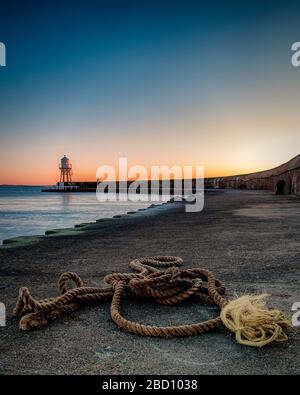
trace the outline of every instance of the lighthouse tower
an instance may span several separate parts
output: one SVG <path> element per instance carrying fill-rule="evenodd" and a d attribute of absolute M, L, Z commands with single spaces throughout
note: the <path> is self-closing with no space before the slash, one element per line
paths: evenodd
<path fill-rule="evenodd" d="M 67 182 L 72 182 L 72 173 L 73 175 L 72 169 L 72 165 L 69 159 L 64 154 L 64 156 L 61 160 L 61 162 L 59 168 L 61 172 L 60 177 L 60 182 L 64 182 L 63 183 Z"/>

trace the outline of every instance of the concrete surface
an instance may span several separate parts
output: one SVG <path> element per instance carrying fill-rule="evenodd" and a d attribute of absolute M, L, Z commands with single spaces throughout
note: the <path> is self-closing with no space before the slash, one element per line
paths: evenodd
<path fill-rule="evenodd" d="M 68 235 L 45 238 L 34 244 L 16 248 L 0 249 L 0 301 L 5 303 L 7 310 L 7 327 L 0 327 L 0 373 L 6 374 L 217 374 L 300 374 L 300 330 L 295 330 L 289 342 L 262 349 L 255 349 L 242 346 L 236 343 L 233 336 L 225 329 L 198 336 L 172 339 L 161 339 L 142 337 L 124 332 L 118 329 L 109 317 L 109 304 L 86 307 L 73 315 L 57 321 L 45 328 L 26 333 L 19 331 L 18 322 L 11 314 L 20 286 L 28 286 L 35 297 L 42 298 L 57 294 L 57 281 L 60 274 L 68 270 L 77 272 L 88 285 L 99 286 L 105 275 L 113 271 L 128 271 L 128 262 L 135 257 L 151 255 L 179 255 L 186 261 L 185 267 L 203 266 L 213 271 L 217 277 L 225 282 L 228 298 L 245 293 L 269 292 L 271 305 L 284 309 L 290 316 L 292 304 L 300 300 L 300 198 L 295 196 L 277 196 L 266 192 L 244 191 L 227 191 L 223 193 L 210 194 L 206 199 L 204 212 L 198 213 L 185 213 L 182 204 L 175 203 L 104 222 L 77 236 Z M 202 321 L 218 314 L 218 309 L 188 302 L 175 307 L 170 307 L 132 301 L 123 303 L 124 316 L 149 324 L 176 324 Z"/>

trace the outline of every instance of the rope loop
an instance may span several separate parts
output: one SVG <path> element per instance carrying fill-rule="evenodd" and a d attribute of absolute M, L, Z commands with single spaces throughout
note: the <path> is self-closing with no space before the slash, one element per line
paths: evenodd
<path fill-rule="evenodd" d="M 111 273 L 103 279 L 109 287 L 101 288 L 87 287 L 82 280 L 76 273 L 70 272 L 63 273 L 60 277 L 58 282 L 59 296 L 39 300 L 33 299 L 27 287 L 20 288 L 17 302 L 14 311 L 14 315 L 21 317 L 19 328 L 25 330 L 42 327 L 52 321 L 72 313 L 81 308 L 83 304 L 111 301 L 111 319 L 123 330 L 144 336 L 169 337 L 186 336 L 208 332 L 224 325 L 236 334 L 237 341 L 243 344 L 258 347 L 268 344 L 273 341 L 283 341 L 288 339 L 285 330 L 289 328 L 289 324 L 283 313 L 277 310 L 264 310 L 264 296 L 249 301 L 249 297 L 240 298 L 236 301 L 228 302 L 223 296 L 225 292 L 225 285 L 213 275 L 209 270 L 201 268 L 183 269 L 178 268 L 184 263 L 181 258 L 174 256 L 154 256 L 134 259 L 128 265 L 135 271 L 130 273 Z M 121 302 L 123 298 L 148 299 L 164 305 L 175 305 L 189 299 L 202 303 L 214 305 L 220 308 L 221 316 L 203 322 L 174 326 L 162 326 L 146 325 L 126 319 L 121 313 Z M 72 281 L 76 287 L 69 289 L 67 288 L 67 281 Z"/>
<path fill-rule="evenodd" d="M 73 281 L 75 285 L 75 288 L 83 287 L 84 285 L 83 281 L 82 280 L 76 273 L 72 272 L 65 272 L 60 276 L 58 285 L 59 289 L 61 295 L 65 294 L 68 290 L 66 285 L 69 280 Z"/>

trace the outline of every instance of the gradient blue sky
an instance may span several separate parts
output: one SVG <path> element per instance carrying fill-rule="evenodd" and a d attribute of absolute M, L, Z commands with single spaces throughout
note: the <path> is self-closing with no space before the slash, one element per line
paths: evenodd
<path fill-rule="evenodd" d="M 207 176 L 248 172 L 275 166 L 300 153 L 299 113 L 300 69 L 291 66 L 291 44 L 300 40 L 300 3 L 295 1 L 136 1 L 2 1 L 0 5 L 0 40 L 7 46 L 7 66 L 0 69 L 0 183 L 44 184 L 57 182 L 57 162 L 63 154 L 68 154 L 72 160 L 76 179 L 94 179 L 97 166 L 104 164 L 115 164 L 120 156 L 127 156 L 130 164 L 193 164 L 205 165 Z"/>

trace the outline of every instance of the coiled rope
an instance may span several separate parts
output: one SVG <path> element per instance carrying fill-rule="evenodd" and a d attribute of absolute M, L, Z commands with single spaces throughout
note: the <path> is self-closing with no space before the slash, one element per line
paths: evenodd
<path fill-rule="evenodd" d="M 236 339 L 239 343 L 251 346 L 261 347 L 275 341 L 284 341 L 288 339 L 286 331 L 290 326 L 289 320 L 279 310 L 270 310 L 265 308 L 266 295 L 256 296 L 245 296 L 229 303 L 224 297 L 225 288 L 222 282 L 214 277 L 210 271 L 202 268 L 182 269 L 177 268 L 183 263 L 181 258 L 172 256 L 142 257 L 131 261 L 129 265 L 135 272 L 129 273 L 113 273 L 106 276 L 104 280 L 109 286 L 105 288 L 86 287 L 81 279 L 76 273 L 68 272 L 61 275 L 58 285 L 60 294 L 59 296 L 41 300 L 33 299 L 27 287 L 20 288 L 14 315 L 22 317 L 19 325 L 21 330 L 29 330 L 46 326 L 48 322 L 74 312 L 87 303 L 95 303 L 111 301 L 111 318 L 119 327 L 129 332 L 145 336 L 168 337 L 188 336 L 208 332 L 224 325 L 236 334 Z M 217 305 L 221 311 L 221 316 L 199 323 L 175 326 L 159 326 L 145 325 L 131 321 L 122 316 L 120 306 L 123 297 L 142 299 L 151 299 L 160 304 L 169 305 L 174 305 L 188 299 L 192 299 L 205 304 Z M 68 290 L 67 285 L 68 280 L 75 282 L 75 288 Z"/>

